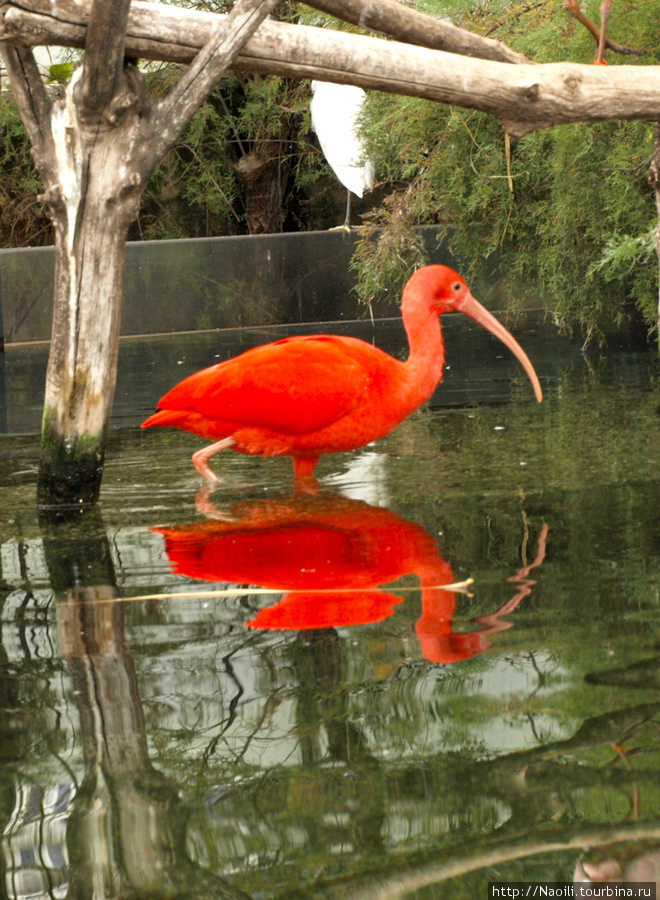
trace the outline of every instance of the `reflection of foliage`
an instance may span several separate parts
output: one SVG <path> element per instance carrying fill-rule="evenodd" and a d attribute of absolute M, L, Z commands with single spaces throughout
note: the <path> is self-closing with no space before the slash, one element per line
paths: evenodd
<path fill-rule="evenodd" d="M 473 660 L 441 668 L 421 660 L 414 632 L 420 604 L 412 594 L 383 625 L 303 635 L 245 631 L 241 624 L 272 597 L 194 599 L 184 593 L 196 587 L 171 574 L 149 524 L 189 521 L 197 482 L 188 457 L 196 439 L 182 433 L 114 433 L 104 490 L 104 516 L 116 550 L 118 580 L 128 598 L 126 635 L 135 660 L 152 761 L 178 788 L 184 809 L 192 811 L 186 834 L 192 857 L 220 877 L 227 872 L 246 891 L 290 898 L 307 886 L 328 900 L 333 880 L 401 876 L 447 878 L 452 866 L 456 878 L 431 889 L 444 897 L 481 896 L 487 880 L 569 880 L 581 844 L 651 834 L 660 818 L 658 712 L 654 688 L 660 559 L 657 413 L 660 396 L 654 373 L 631 354 L 611 363 L 574 361 L 574 370 L 552 376 L 543 405 L 534 404 L 522 376 L 511 404 L 418 413 L 371 451 L 383 453 L 391 508 L 428 529 L 458 577 L 474 576 L 474 598 L 460 597 L 457 622 L 466 631 L 471 617 L 494 609 L 516 589 L 507 579 L 533 557 L 542 521 L 550 524 L 547 559 L 533 575 L 537 583 L 511 619 L 516 627 L 493 637 L 490 650 Z M 281 496 L 290 489 L 289 464 L 227 456 L 221 468 L 230 481 L 214 495 L 224 507 L 240 496 Z M 22 461 L 4 461 L 5 536 L 29 518 L 34 485 L 17 483 Z M 179 344 L 159 339 L 139 351 L 142 365 L 166 380 L 200 335 Z M 650 679 L 628 686 L 618 673 L 645 659 Z M 36 706 L 43 669 L 25 670 L 25 694 Z M 166 602 L 135 599 L 136 595 L 163 590 L 182 591 Z M 349 455 L 323 461 L 321 475 L 348 464 Z M 28 724 L 38 741 L 51 725 L 35 716 Z M 640 798 L 638 823 L 629 821 L 636 793 Z M 610 675 L 587 684 L 583 676 L 596 672 Z M 15 627 L 6 610 L 3 638 Z M 614 745 L 626 747 L 627 763 L 619 760 Z"/>
<path fill-rule="evenodd" d="M 420 850 L 432 851 L 469 871 L 483 866 L 491 851 L 504 878 L 529 877 L 531 863 L 514 862 L 526 844 L 579 847 L 578 833 L 605 840 L 637 826 L 625 824 L 634 790 L 641 792 L 645 821 L 657 819 L 660 809 L 657 787 L 658 713 L 643 690 L 630 693 L 611 683 L 585 689 L 585 673 L 638 660 L 645 651 L 636 617 L 656 615 L 647 587 L 659 569 L 660 553 L 648 543 L 657 523 L 658 497 L 653 483 L 638 488 L 637 479 L 651 478 L 659 462 L 650 450 L 656 425 L 657 392 L 641 393 L 631 405 L 629 391 L 588 382 L 579 391 L 569 375 L 560 380 L 543 408 L 519 403 L 513 416 L 496 407 L 413 417 L 382 445 L 387 454 L 393 506 L 442 535 L 443 552 L 458 572 L 476 576 L 475 599 L 460 602 L 462 619 L 497 605 L 512 588 L 505 580 L 520 563 L 526 512 L 529 530 L 529 557 L 542 520 L 550 521 L 549 553 L 531 596 L 515 614 L 516 627 L 498 638 L 495 652 L 452 667 L 436 668 L 416 658 L 409 640 L 418 611 L 411 597 L 385 626 L 349 630 L 336 642 L 263 634 L 253 639 L 263 693 L 260 703 L 247 696 L 251 679 L 239 657 L 232 657 L 232 691 L 223 688 L 222 666 L 215 670 L 225 714 L 218 707 L 217 721 L 225 724 L 228 707 L 237 713 L 233 731 L 208 759 L 209 768 L 185 775 L 189 749 L 185 741 L 170 755 L 189 790 L 208 797 L 216 765 L 220 784 L 214 797 L 212 822 L 201 811 L 191 828 L 218 863 L 229 853 L 242 868 L 241 883 L 247 890 L 277 889 L 284 898 L 323 869 L 322 896 L 329 896 L 333 878 L 416 869 Z M 547 851 L 533 869 L 539 880 L 569 877 L 577 849 L 560 860 Z M 524 750 L 492 749 L 492 732 L 508 732 L 513 743 L 525 722 L 537 738 Z M 613 745 L 624 742 L 632 769 L 617 761 Z M 269 756 L 277 745 L 288 756 L 268 764 L 254 748 Z M 446 895 L 463 896 L 465 876 Z M 231 762 L 234 780 L 228 781 L 222 762 Z M 494 428 L 503 425 L 502 440 L 493 440 Z"/>
<path fill-rule="evenodd" d="M 55 624 L 47 600 L 30 590 L 11 592 L 5 582 L 0 587 L 0 736 L 0 767 L 8 761 L 30 759 L 50 771 L 53 756 L 61 752 L 71 754 L 68 729 L 61 724 L 62 696 L 57 686 L 64 673 L 64 662 L 55 656 L 43 657 L 41 651 L 48 642 L 55 644 Z M 8 610 L 17 610 L 14 638 L 20 642 L 22 655 L 9 657 L 4 646 L 11 646 L 8 636 Z M 28 543 L 21 540 L 16 543 L 16 551 L 24 561 L 28 555 Z M 24 567 L 24 574 L 29 577 L 28 568 Z"/>

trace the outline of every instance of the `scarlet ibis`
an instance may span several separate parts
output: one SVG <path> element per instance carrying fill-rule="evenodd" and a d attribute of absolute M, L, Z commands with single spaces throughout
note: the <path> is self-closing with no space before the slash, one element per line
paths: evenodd
<path fill-rule="evenodd" d="M 452 625 L 456 602 L 451 566 L 443 559 L 432 536 L 424 528 L 384 508 L 371 506 L 363 501 L 322 493 L 312 495 L 297 493 L 289 497 L 235 503 L 229 512 L 218 520 L 153 530 L 163 535 L 170 564 L 176 573 L 204 581 L 255 585 L 287 593 L 277 604 L 260 610 L 247 626 L 270 630 L 301 630 L 351 626 L 378 622 L 392 616 L 402 597 L 380 587 L 408 574 L 416 574 L 420 581 L 422 614 L 415 628 L 423 656 L 430 661 L 444 665 L 476 656 L 489 646 L 485 636 L 511 626 L 497 618 L 512 611 L 528 592 L 530 582 L 496 613 L 473 620 L 481 627 L 469 632 L 454 632 Z M 197 509 L 212 515 L 214 506 L 204 499 Z M 541 556 L 529 568 L 541 563 Z"/>
<path fill-rule="evenodd" d="M 313 129 L 317 135 L 323 153 L 338 179 L 347 190 L 347 204 L 344 228 L 350 230 L 351 192 L 361 198 L 365 190 L 372 189 L 375 173 L 373 161 L 367 158 L 364 144 L 358 133 L 358 119 L 366 97 L 365 91 L 357 86 L 316 81 L 311 81 L 313 95 L 310 108 Z"/>
<path fill-rule="evenodd" d="M 158 409 L 141 427 L 174 426 L 216 442 L 192 454 L 196 470 L 211 483 L 219 481 L 207 464 L 214 454 L 226 448 L 245 454 L 268 456 L 291 455 L 297 480 L 309 480 L 321 454 L 354 450 L 386 435 L 433 394 L 443 375 L 444 344 L 438 316 L 451 311 L 461 311 L 498 337 L 520 361 L 532 383 L 537 401 L 542 401 L 542 391 L 533 366 L 516 340 L 471 294 L 463 278 L 449 267 L 434 264 L 415 271 L 403 290 L 401 312 L 409 344 L 409 358 L 403 363 L 364 341 L 350 337 L 325 335 L 291 337 L 247 351 L 239 356 L 192 374 L 167 393 L 159 402 Z"/>

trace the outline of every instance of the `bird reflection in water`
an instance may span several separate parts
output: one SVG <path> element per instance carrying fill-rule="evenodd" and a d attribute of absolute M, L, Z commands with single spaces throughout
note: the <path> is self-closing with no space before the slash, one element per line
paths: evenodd
<path fill-rule="evenodd" d="M 544 560 L 546 525 L 540 534 L 536 560 L 511 579 L 519 584 L 514 597 L 491 615 L 475 618 L 476 630 L 456 633 L 452 628 L 457 592 L 466 588 L 456 584 L 451 566 L 443 559 L 432 536 L 422 527 L 386 509 L 358 500 L 326 493 L 310 494 L 296 493 L 281 499 L 259 499 L 234 504 L 229 515 L 220 511 L 202 490 L 198 496 L 198 510 L 213 517 L 208 521 L 171 528 L 153 529 L 164 536 L 167 555 L 174 573 L 205 581 L 256 585 L 286 594 L 277 604 L 259 611 L 246 625 L 254 629 L 301 630 L 354 626 L 382 621 L 391 616 L 404 597 L 380 587 L 413 573 L 420 581 L 422 614 L 415 628 L 424 658 L 435 663 L 452 663 L 478 655 L 487 647 L 487 635 L 512 626 L 500 620 L 500 616 L 510 613 L 531 590 L 529 571 Z"/>

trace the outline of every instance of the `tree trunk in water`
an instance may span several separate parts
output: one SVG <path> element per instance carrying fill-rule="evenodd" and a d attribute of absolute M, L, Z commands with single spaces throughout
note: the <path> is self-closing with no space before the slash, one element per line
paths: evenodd
<path fill-rule="evenodd" d="M 95 128 L 92 135 L 80 122 L 76 109 L 79 93 L 75 76 L 64 101 L 53 107 L 52 124 L 59 185 L 50 198 L 55 234 L 56 262 L 52 337 L 46 383 L 38 496 L 41 505 L 84 504 L 97 502 L 100 489 L 106 440 L 116 378 L 123 279 L 124 247 L 128 225 L 138 212 L 140 179 L 133 150 L 140 116 L 149 114 L 143 105 L 126 113 L 120 127 Z M 140 76 L 134 70 L 129 79 L 136 87 Z"/>
<path fill-rule="evenodd" d="M 69 236 L 56 226 L 56 262 L 53 328 L 46 384 L 38 494 L 40 504 L 94 503 L 98 499 L 107 433 L 116 377 L 123 275 L 124 247 L 128 222 L 117 220 L 116 211 L 106 202 L 88 194 L 85 209 L 76 231 L 76 241 L 82 249 L 72 253 L 67 245 Z"/>

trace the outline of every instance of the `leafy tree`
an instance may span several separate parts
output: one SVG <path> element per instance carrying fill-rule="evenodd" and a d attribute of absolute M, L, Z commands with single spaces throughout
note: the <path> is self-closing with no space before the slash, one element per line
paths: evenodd
<path fill-rule="evenodd" d="M 657 315 L 657 261 L 653 251 L 652 230 L 657 220 L 654 199 L 647 182 L 647 168 L 652 146 L 652 125 L 640 122 L 609 122 L 563 126 L 529 135 L 509 146 L 498 122 L 484 114 L 410 98 L 373 95 L 366 114 L 366 134 L 379 176 L 392 190 L 385 203 L 373 211 L 353 262 L 359 273 L 359 292 L 367 301 L 387 287 L 398 290 L 412 266 L 424 260 L 424 250 L 414 225 L 440 224 L 439 240 L 447 241 L 460 269 L 473 281 L 486 278 L 510 304 L 541 298 L 560 325 L 577 320 L 587 339 L 600 335 L 608 321 L 617 321 L 634 304 L 651 327 Z M 593 58 L 593 40 L 577 23 L 567 17 L 560 3 L 548 0 L 532 6 L 513 2 L 477 5 L 457 0 L 450 4 L 429 0 L 425 7 L 436 16 L 450 12 L 456 24 L 500 39 L 539 62 L 566 60 L 585 63 Z M 638 64 L 658 64 L 660 55 L 654 2 L 618 2 L 610 27 L 618 42 L 644 50 Z M 597 2 L 587 10 L 597 20 Z M 609 52 L 611 65 L 622 61 Z"/>
<path fill-rule="evenodd" d="M 178 238 L 230 234 L 295 231 L 322 226 L 323 202 L 315 203 L 309 195 L 322 172 L 322 156 L 310 137 L 308 82 L 290 79 L 229 72 L 199 111 L 181 140 L 165 159 L 150 181 L 144 196 L 139 218 L 129 234 L 132 239 Z M 149 79 L 166 93 L 181 74 L 173 66 L 164 66 Z"/>

